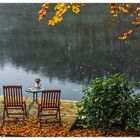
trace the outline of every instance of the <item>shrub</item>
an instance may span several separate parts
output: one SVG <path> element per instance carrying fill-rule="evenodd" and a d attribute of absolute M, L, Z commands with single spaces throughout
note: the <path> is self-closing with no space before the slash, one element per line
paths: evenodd
<path fill-rule="evenodd" d="M 132 129 L 136 129 L 140 128 L 139 119 L 140 121 L 140 94 L 134 94 L 134 84 L 130 83 L 127 78 L 128 77 L 124 74 L 116 74 L 111 76 L 107 79 L 97 78 L 93 81 L 90 87 L 84 87 L 83 89 L 84 95 L 82 99 L 82 100 L 77 103 L 79 117 L 80 117 L 84 116 L 83 121 L 88 127 L 96 129 L 102 128 L 105 129 L 119 129 L 123 130 Z"/>

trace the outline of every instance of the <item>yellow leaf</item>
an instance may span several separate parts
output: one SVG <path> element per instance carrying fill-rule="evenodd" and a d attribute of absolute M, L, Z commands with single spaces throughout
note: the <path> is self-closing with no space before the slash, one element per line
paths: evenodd
<path fill-rule="evenodd" d="M 137 7 L 136 11 L 140 11 L 140 7 Z"/>
<path fill-rule="evenodd" d="M 78 14 L 80 11 L 80 9 L 74 5 L 72 7 L 72 12 Z"/>

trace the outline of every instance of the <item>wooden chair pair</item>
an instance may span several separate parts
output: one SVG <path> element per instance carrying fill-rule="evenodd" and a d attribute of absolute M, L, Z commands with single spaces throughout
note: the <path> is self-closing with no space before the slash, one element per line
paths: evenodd
<path fill-rule="evenodd" d="M 10 85 L 12 86 L 3 86 L 4 99 L 4 103 L 3 120 L 3 126 L 7 120 L 5 120 L 7 114 L 7 117 L 11 117 L 11 115 L 14 115 L 15 118 L 15 115 L 22 115 L 23 117 L 23 121 L 26 119 L 24 118 L 28 116 L 28 112 L 26 108 L 26 98 L 23 97 L 22 90 L 22 86 L 14 85 Z M 61 125 L 60 105 L 60 98 L 61 90 L 46 90 L 42 92 L 41 101 L 38 105 L 38 116 L 40 127 L 42 126 L 42 122 L 43 123 L 49 122 L 45 120 L 47 119 L 42 119 L 42 117 L 49 116 L 55 116 L 55 117 L 60 124 Z M 12 113 L 8 110 L 16 110 L 16 112 L 12 112 Z M 19 113 L 17 113 L 17 109 L 20 109 L 21 112 Z M 52 111 L 53 109 L 53 112 L 49 112 Z M 52 122 L 54 122 L 53 120 Z"/>

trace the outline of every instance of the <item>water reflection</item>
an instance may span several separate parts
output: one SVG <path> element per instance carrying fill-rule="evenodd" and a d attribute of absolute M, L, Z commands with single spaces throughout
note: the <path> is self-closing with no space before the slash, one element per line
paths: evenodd
<path fill-rule="evenodd" d="M 94 79 L 98 76 L 102 76 L 101 77 L 120 72 L 126 72 L 129 76 L 130 80 L 140 81 L 140 50 L 138 37 L 134 36 L 126 42 L 121 42 L 116 39 L 119 34 L 128 29 L 128 22 L 124 18 L 122 23 L 111 23 L 109 10 L 107 4 L 91 4 L 87 7 L 83 9 L 81 15 L 72 15 L 71 13 L 67 13 L 66 17 L 64 22 L 59 25 L 55 27 L 48 27 L 46 21 L 38 23 L 37 19 L 35 18 L 37 15 L 36 11 L 40 8 L 40 4 L 0 4 L 0 35 L 1 39 L 0 46 L 0 66 L 2 70 L 10 65 L 12 69 L 12 67 L 32 74 L 34 78 L 38 73 L 47 79 L 43 79 L 51 83 L 56 78 L 58 82 L 54 85 L 57 85 L 63 81 L 63 86 L 65 87 L 65 91 L 69 92 L 69 88 L 66 88 L 66 82 L 71 88 L 71 84 L 75 85 L 74 90 L 79 92 L 79 97 L 76 97 L 76 99 L 81 98 L 81 88 L 83 85 L 87 85 Z M 3 76 L 1 70 L 0 74 L 1 78 Z M 21 80 L 24 76 L 21 72 Z M 66 96 L 63 98 L 68 99 Z M 51 9 L 50 11 L 51 15 L 52 13 Z M 22 8 L 22 12 L 18 13 L 20 12 Z"/>

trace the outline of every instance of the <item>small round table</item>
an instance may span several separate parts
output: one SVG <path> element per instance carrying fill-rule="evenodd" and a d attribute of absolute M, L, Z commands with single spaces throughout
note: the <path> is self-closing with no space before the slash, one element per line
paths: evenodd
<path fill-rule="evenodd" d="M 35 101 L 38 105 L 38 93 L 44 91 L 45 89 L 46 88 L 41 88 L 29 87 L 31 88 L 27 88 L 25 91 L 33 94 L 33 100 L 30 104 L 29 107 L 29 111 L 31 107 L 34 103 Z"/>

